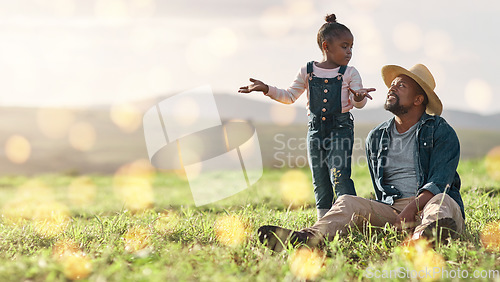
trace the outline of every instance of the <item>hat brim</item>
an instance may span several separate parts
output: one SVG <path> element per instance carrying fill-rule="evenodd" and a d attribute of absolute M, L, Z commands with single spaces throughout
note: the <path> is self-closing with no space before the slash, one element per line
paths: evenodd
<path fill-rule="evenodd" d="M 396 65 L 387 65 L 382 68 L 382 77 L 387 87 L 390 88 L 393 80 L 400 75 L 405 75 L 411 78 L 419 84 L 425 92 L 428 98 L 428 103 L 426 107 L 426 113 L 433 115 L 440 115 L 442 112 L 442 104 L 439 98 L 432 88 L 419 77 L 413 73 L 406 69 Z"/>

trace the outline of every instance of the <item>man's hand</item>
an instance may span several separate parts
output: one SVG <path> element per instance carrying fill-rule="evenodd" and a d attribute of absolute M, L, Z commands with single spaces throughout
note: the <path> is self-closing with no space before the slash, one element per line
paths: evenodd
<path fill-rule="evenodd" d="M 255 91 L 260 91 L 266 94 L 267 92 L 268 94 L 269 89 L 268 85 L 267 85 L 261 81 L 251 78 L 250 77 L 251 84 L 247 86 L 240 87 L 238 91 L 240 93 L 249 93 Z"/>
<path fill-rule="evenodd" d="M 434 195 L 429 190 L 424 190 L 421 194 L 416 197 L 414 201 L 410 202 L 401 212 L 397 217 L 394 224 L 398 230 L 408 229 L 412 228 L 416 226 L 416 217 L 417 213 L 423 209 L 427 203 Z"/>
<path fill-rule="evenodd" d="M 394 224 L 397 229 L 397 230 L 402 231 L 400 230 L 410 229 L 416 226 L 416 215 L 418 212 L 418 210 L 414 209 L 414 202 L 413 202 L 403 209 L 403 210 L 397 217 Z"/>
<path fill-rule="evenodd" d="M 359 102 L 360 102 L 366 97 L 372 100 L 372 98 L 369 94 L 369 92 L 376 91 L 376 89 L 374 88 L 363 88 L 356 91 L 355 91 L 349 87 L 349 91 L 353 94 L 354 101 Z"/>

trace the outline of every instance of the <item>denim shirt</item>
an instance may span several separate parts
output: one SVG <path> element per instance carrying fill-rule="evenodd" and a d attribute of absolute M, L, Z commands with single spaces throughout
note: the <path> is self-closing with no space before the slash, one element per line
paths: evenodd
<path fill-rule="evenodd" d="M 415 153 L 415 168 L 418 186 L 416 195 L 418 195 L 426 189 L 435 195 L 441 193 L 446 193 L 457 202 L 460 207 L 463 216 L 465 219 L 464 207 L 462 199 L 459 191 L 461 184 L 460 178 L 456 170 L 459 162 L 460 150 L 460 146 L 458 138 L 452 127 L 441 116 L 432 116 L 424 113 L 418 123 L 416 131 L 417 141 Z M 394 117 L 375 128 L 369 133 L 366 142 L 366 151 L 369 170 L 374 187 L 377 201 L 392 205 L 396 199 L 402 198 L 401 192 L 395 188 L 384 184 L 383 177 L 383 172 L 387 159 L 387 152 L 390 142 L 390 129 L 394 122 Z"/>

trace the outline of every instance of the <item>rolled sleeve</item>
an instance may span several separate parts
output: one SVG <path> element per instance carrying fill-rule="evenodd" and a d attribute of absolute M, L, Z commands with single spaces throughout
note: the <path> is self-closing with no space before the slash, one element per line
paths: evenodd
<path fill-rule="evenodd" d="M 430 182 L 429 182 L 419 189 L 419 190 L 418 194 L 422 193 L 425 189 L 426 190 L 430 192 L 435 195 L 442 193 L 441 189 L 434 183 Z"/>

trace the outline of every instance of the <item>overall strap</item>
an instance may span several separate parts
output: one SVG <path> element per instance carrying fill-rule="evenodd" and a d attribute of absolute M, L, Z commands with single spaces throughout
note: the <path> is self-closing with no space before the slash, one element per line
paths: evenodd
<path fill-rule="evenodd" d="M 313 65 L 314 61 L 311 61 L 307 63 L 307 74 L 311 74 L 313 71 Z"/>
<path fill-rule="evenodd" d="M 347 67 L 348 66 L 344 65 L 342 66 L 341 66 L 339 70 L 339 74 L 344 75 L 345 71 L 346 71 Z"/>

